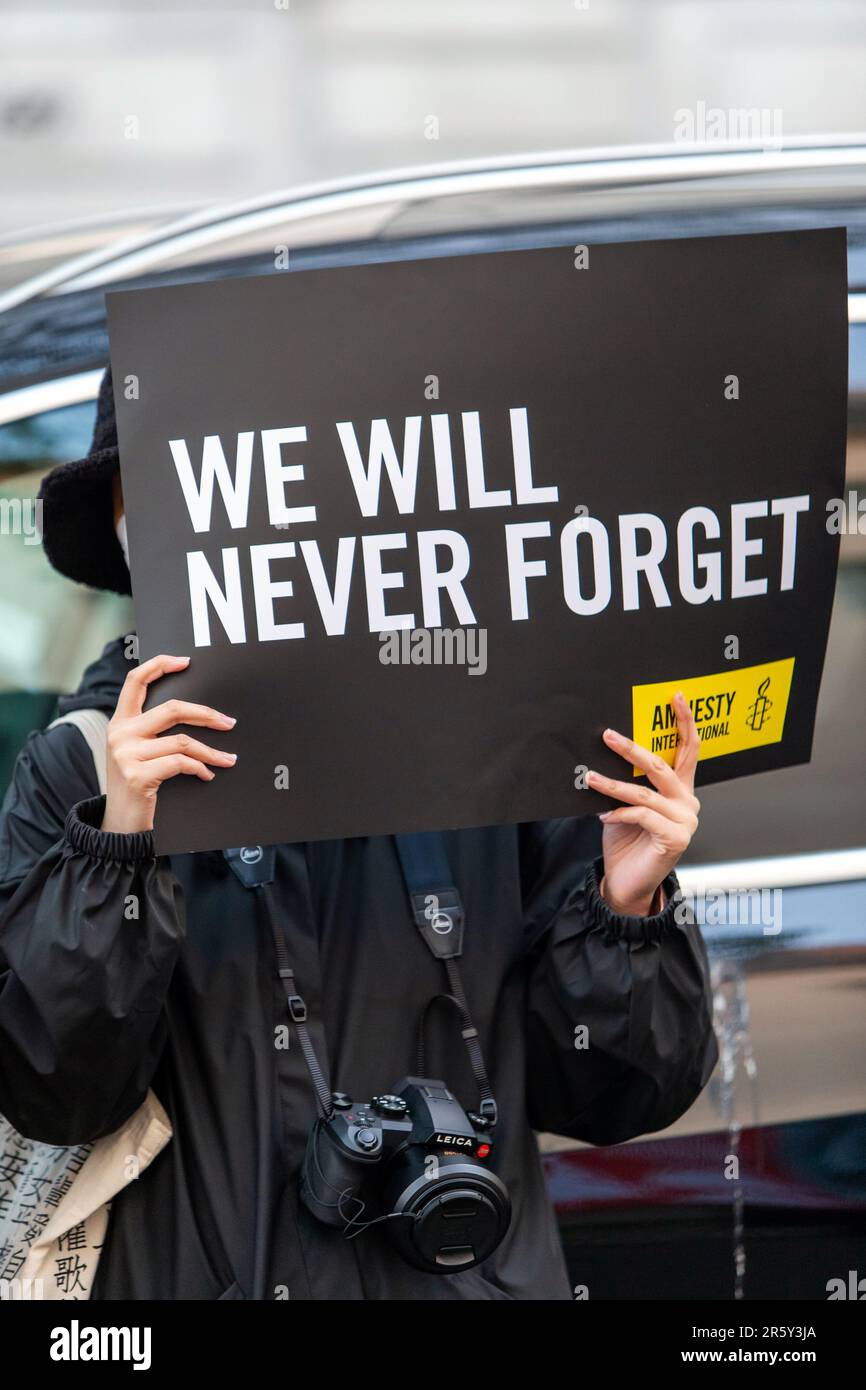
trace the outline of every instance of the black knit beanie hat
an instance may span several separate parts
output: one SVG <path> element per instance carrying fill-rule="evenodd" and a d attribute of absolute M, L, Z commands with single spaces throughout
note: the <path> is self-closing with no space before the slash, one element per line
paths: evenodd
<path fill-rule="evenodd" d="M 98 397 L 96 425 L 89 451 L 84 458 L 57 466 L 43 478 L 38 495 L 42 505 L 42 535 L 44 551 L 53 567 L 70 579 L 89 586 L 129 595 L 131 591 L 129 571 L 114 528 L 112 480 L 119 467 L 118 447 L 111 371 L 110 366 L 104 373 Z"/>

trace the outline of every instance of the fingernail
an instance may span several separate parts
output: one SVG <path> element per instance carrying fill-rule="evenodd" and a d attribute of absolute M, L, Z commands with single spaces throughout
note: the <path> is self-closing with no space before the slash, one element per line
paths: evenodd
<path fill-rule="evenodd" d="M 224 755 L 233 765 L 237 760 L 237 755 L 233 753 Z"/>
<path fill-rule="evenodd" d="M 586 780 L 588 784 L 595 780 L 597 775 L 593 770 L 588 770 L 586 774 Z"/>
<path fill-rule="evenodd" d="M 605 737 L 623 741 L 623 736 L 619 732 L 611 728 L 607 728 L 604 732 Z"/>
<path fill-rule="evenodd" d="M 602 821 L 607 821 L 612 814 L 612 812 L 599 813 L 598 819 Z"/>
<path fill-rule="evenodd" d="M 219 717 L 230 727 L 234 727 L 237 721 L 236 718 L 223 714 Z"/>

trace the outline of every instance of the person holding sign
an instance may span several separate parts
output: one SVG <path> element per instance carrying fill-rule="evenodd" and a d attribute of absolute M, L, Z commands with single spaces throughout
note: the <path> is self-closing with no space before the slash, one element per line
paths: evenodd
<path fill-rule="evenodd" d="M 101 1299 L 566 1299 L 571 1295 L 533 1130 L 606 1145 L 669 1126 L 697 1097 L 717 1061 L 706 954 L 698 929 L 678 898 L 675 866 L 697 828 L 697 731 L 686 701 L 675 701 L 680 745 L 674 767 L 610 729 L 604 741 L 624 761 L 621 780 L 590 775 L 590 783 L 622 804 L 605 816 L 448 832 L 438 838 L 378 836 L 157 857 L 151 832 L 161 787 L 178 776 L 231 786 L 235 757 L 209 740 L 233 728 L 233 711 L 170 699 L 143 709 L 148 691 L 191 660 L 188 654 L 163 654 L 136 666 L 129 639 L 120 638 L 88 669 L 76 694 L 60 702 L 61 721 L 29 737 L 0 822 L 0 971 L 0 1110 L 23 1135 L 57 1145 L 86 1145 L 121 1128 L 152 1091 L 163 1108 L 173 1137 L 142 1173 L 118 1182 L 92 1296 Z M 58 469 L 45 486 L 44 536 L 47 555 L 72 579 L 128 591 L 111 384 L 103 385 L 95 446 L 86 460 Z M 440 840 L 451 883 L 424 881 L 425 853 Z M 460 962 L 442 943 L 463 932 Z M 411 899 L 420 934 L 407 931 L 407 891 Z M 633 785 L 631 766 L 643 768 L 651 786 Z"/>

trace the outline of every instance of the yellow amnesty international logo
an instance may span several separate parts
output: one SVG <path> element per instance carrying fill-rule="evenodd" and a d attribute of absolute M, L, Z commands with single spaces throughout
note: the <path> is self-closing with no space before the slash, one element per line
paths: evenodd
<path fill-rule="evenodd" d="M 682 691 L 693 712 L 701 743 L 700 758 L 705 759 L 778 742 L 782 739 L 795 658 L 782 660 L 690 679 L 674 680 L 633 687 L 633 739 L 673 765 L 678 738 L 675 715 L 671 703 L 678 689 Z M 634 775 L 640 775 L 640 769 L 634 768 Z"/>

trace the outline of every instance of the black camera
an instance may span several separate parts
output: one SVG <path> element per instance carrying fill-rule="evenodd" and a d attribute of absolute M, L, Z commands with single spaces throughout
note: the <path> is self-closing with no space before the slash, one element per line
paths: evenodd
<path fill-rule="evenodd" d="M 301 1176 L 301 1198 L 308 1210 L 323 1223 L 354 1234 L 379 1221 L 406 1262 L 429 1273 L 446 1274 L 465 1270 L 487 1259 L 500 1243 L 509 1227 L 512 1206 L 504 1184 L 485 1164 L 492 1150 L 490 1117 L 474 1112 L 466 1113 L 442 1080 L 407 1076 L 388 1093 L 361 1104 L 340 1093 L 333 1095 L 333 1114 L 317 1123 L 309 1138 Z"/>

